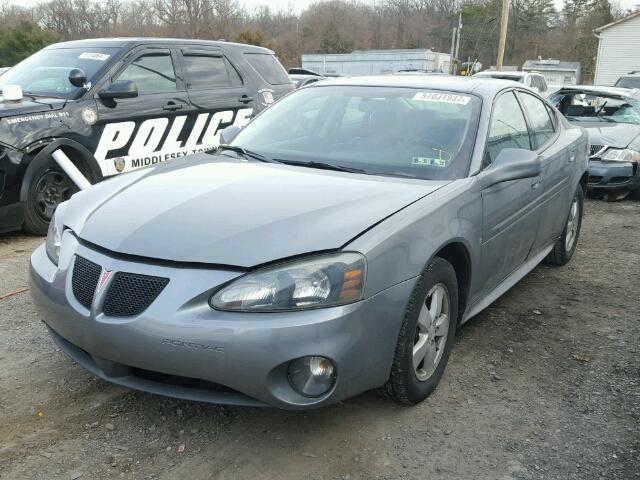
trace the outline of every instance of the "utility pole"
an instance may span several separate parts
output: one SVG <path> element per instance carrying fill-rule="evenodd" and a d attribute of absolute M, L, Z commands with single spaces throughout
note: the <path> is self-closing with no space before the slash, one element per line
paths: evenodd
<path fill-rule="evenodd" d="M 455 67 L 454 74 L 457 74 L 457 61 L 459 54 L 459 48 L 461 35 L 462 31 L 462 27 L 461 12 L 459 14 L 459 19 L 457 31 L 457 36 L 455 49 L 455 53 L 454 55 L 456 63 Z"/>
<path fill-rule="evenodd" d="M 457 32 L 457 27 L 453 27 L 452 37 L 451 44 L 450 57 L 449 74 L 453 74 L 454 72 L 454 65 L 455 47 L 455 43 Z"/>
<path fill-rule="evenodd" d="M 509 0 L 502 0 L 502 11 L 500 27 L 499 43 L 498 48 L 498 53 L 496 63 L 496 70 L 500 71 L 503 67 L 504 53 L 505 49 L 507 29 L 508 25 L 509 9 Z"/>

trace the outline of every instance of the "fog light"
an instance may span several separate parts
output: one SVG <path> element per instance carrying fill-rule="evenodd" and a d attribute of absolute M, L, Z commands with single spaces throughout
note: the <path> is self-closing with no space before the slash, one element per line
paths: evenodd
<path fill-rule="evenodd" d="M 335 381 L 335 369 L 331 361 L 325 357 L 315 356 L 307 356 L 291 361 L 288 367 L 288 379 L 291 386 L 295 391 L 304 396 L 309 397 L 317 397 L 323 395 L 331 389 Z"/>

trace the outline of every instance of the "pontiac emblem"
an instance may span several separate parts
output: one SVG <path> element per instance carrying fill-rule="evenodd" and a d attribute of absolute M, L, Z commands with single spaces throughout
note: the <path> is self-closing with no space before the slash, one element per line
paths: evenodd
<path fill-rule="evenodd" d="M 108 281 L 113 271 L 103 270 L 99 278 L 97 289 L 98 292 L 102 290 L 102 289 Z"/>

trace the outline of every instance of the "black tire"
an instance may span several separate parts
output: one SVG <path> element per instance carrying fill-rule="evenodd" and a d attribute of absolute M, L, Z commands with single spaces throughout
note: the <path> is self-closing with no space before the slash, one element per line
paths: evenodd
<path fill-rule="evenodd" d="M 401 327 L 398 339 L 390 376 L 387 383 L 378 390 L 385 396 L 405 404 L 411 405 L 421 402 L 434 391 L 444 372 L 453 343 L 458 322 L 458 289 L 455 271 L 450 263 L 442 258 L 436 257 L 425 269 L 419 278 L 409 301 Z M 427 294 L 438 285 L 444 285 L 448 291 L 449 305 L 449 323 L 442 353 L 435 369 L 427 378 L 419 379 L 413 364 L 413 350 L 418 332 L 418 318 L 423 305 L 428 300 Z"/>
<path fill-rule="evenodd" d="M 31 234 L 40 235 L 46 235 L 50 220 L 57 205 L 69 199 L 78 189 L 68 177 L 51 158 L 37 165 L 28 188 L 23 229 Z"/>
<path fill-rule="evenodd" d="M 571 203 L 572 207 L 576 201 L 579 211 L 577 217 L 573 222 L 577 222 L 577 230 L 574 231 L 574 237 L 572 242 L 570 248 L 567 248 L 567 237 L 570 233 L 568 229 L 571 227 L 570 221 L 572 214 L 571 206 L 562 234 L 545 260 L 545 263 L 557 266 L 562 266 L 568 263 L 574 255 L 578 243 L 581 227 L 584 203 L 584 192 L 580 185 L 575 193 Z"/>

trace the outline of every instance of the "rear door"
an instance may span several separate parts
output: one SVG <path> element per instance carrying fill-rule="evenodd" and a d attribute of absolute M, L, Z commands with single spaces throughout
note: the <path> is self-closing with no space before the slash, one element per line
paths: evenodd
<path fill-rule="evenodd" d="M 575 160 L 575 152 L 571 152 L 566 144 L 558 141 L 558 127 L 554 112 L 539 98 L 524 91 L 519 91 L 518 96 L 526 114 L 534 150 L 540 155 L 542 162 L 542 168 L 541 181 L 539 189 L 541 214 L 539 227 L 532 252 L 537 252 L 552 243 L 561 232 L 566 220 L 565 215 L 569 205 L 569 191 L 570 167 Z"/>
<path fill-rule="evenodd" d="M 96 97 L 98 116 L 96 127 L 98 138 L 94 155 L 101 168 L 103 175 L 108 176 L 164 161 L 170 158 L 166 151 L 181 133 L 174 131 L 172 126 L 176 118 L 189 109 L 189 102 L 184 83 L 181 79 L 176 58 L 169 48 L 143 47 L 133 50 L 124 63 L 117 68 L 99 88 L 106 88 L 112 83 L 125 80 L 134 81 L 138 91 L 138 97 L 110 100 L 104 100 Z"/>
<path fill-rule="evenodd" d="M 192 132 L 199 150 L 209 150 L 218 146 L 221 129 L 233 124 L 242 127 L 248 122 L 254 112 L 256 92 L 251 92 L 247 81 L 236 67 L 224 54 L 222 50 L 214 47 L 195 46 L 180 49 L 179 53 L 184 73 L 184 79 L 191 105 L 191 113 L 188 124 L 189 128 Z"/>
<path fill-rule="evenodd" d="M 533 244 L 539 222 L 538 195 L 539 177 L 504 182 L 488 187 L 481 192 L 483 212 L 482 267 L 480 271 L 485 273 L 484 294 L 489 293 L 512 272 L 525 262 Z M 490 168 L 492 162 L 504 148 L 517 148 L 531 150 L 531 141 L 525 117 L 514 91 L 509 90 L 501 94 L 494 103 L 485 153 L 485 168 Z"/>

